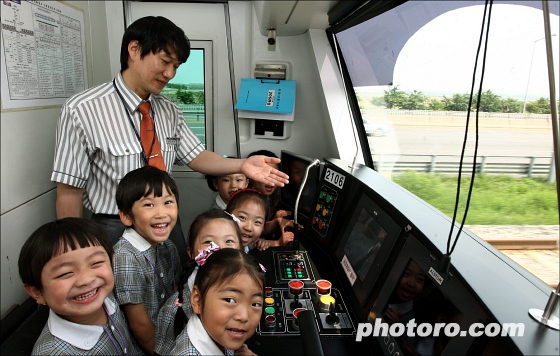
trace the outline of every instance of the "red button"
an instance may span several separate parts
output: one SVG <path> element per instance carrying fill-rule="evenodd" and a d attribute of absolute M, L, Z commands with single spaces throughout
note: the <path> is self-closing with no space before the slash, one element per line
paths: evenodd
<path fill-rule="evenodd" d="M 322 229 L 323 228 L 323 224 L 321 221 L 319 224 L 319 228 Z"/>
<path fill-rule="evenodd" d="M 317 219 L 318 218 L 314 217 L 312 223 L 315 224 L 317 223 Z"/>

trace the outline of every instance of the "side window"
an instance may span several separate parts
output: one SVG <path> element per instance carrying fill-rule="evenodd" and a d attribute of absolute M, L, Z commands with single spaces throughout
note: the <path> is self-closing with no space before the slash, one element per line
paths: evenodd
<path fill-rule="evenodd" d="M 191 52 L 187 62 L 183 64 L 179 67 L 175 76 L 165 87 L 161 94 L 167 97 L 176 103 L 182 109 L 184 118 L 188 126 L 197 136 L 207 149 L 213 150 L 213 138 L 212 95 L 212 41 L 191 41 Z M 180 170 L 185 168 L 176 166 L 175 168 Z"/>

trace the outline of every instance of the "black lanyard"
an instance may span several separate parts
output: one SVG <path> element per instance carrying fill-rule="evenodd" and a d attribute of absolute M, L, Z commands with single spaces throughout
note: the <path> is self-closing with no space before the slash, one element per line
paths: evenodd
<path fill-rule="evenodd" d="M 144 161 L 145 165 L 149 165 L 149 157 L 147 153 L 146 153 L 142 144 L 140 136 L 137 129 L 134 124 L 131 117 L 129 112 L 125 101 L 122 95 L 117 87 L 114 78 L 113 81 L 113 85 L 122 102 L 128 117 L 130 123 L 139 142 L 141 147 L 142 152 L 142 157 Z M 150 109 L 152 117 L 154 124 L 154 134 L 150 149 L 150 153 L 152 152 L 155 142 L 156 135 L 155 120 L 155 113 L 153 109 L 152 105 L 150 105 Z"/>

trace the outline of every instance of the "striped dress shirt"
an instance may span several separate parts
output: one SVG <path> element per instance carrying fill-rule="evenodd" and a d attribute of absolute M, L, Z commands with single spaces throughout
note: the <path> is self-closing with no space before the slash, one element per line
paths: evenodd
<path fill-rule="evenodd" d="M 52 181 L 84 189 L 83 206 L 94 213 L 111 214 L 119 214 L 115 199 L 116 188 L 119 182 L 128 172 L 143 166 L 142 149 L 138 136 L 142 114 L 137 110 L 143 100 L 128 88 L 120 73 L 113 81 L 91 88 L 68 99 L 63 106 L 58 123 Z M 204 150 L 204 146 L 193 132 L 188 128 L 180 108 L 165 96 L 151 94 L 147 101 L 151 102 L 152 114 L 168 174 L 172 171 L 173 164 L 187 165 Z"/>

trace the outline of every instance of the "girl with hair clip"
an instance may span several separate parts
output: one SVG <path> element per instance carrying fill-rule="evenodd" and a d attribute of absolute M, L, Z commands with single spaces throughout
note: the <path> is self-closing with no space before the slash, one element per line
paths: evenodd
<path fill-rule="evenodd" d="M 197 265 L 194 259 L 197 253 L 203 251 L 212 245 L 224 248 L 241 249 L 241 232 L 238 224 L 231 215 L 221 210 L 214 209 L 203 213 L 196 217 L 190 227 L 187 252 L 190 259 L 183 267 L 183 273 L 176 292 L 168 298 L 160 310 L 156 324 L 154 352 L 158 355 L 169 355 L 174 346 L 176 337 L 182 330 L 193 313 L 190 303 L 190 298 L 195 277 L 197 273 Z"/>
<path fill-rule="evenodd" d="M 253 248 L 264 250 L 272 246 L 283 246 L 293 239 L 293 233 L 284 231 L 281 239 L 277 240 L 267 240 L 260 238 L 263 232 L 265 227 L 268 210 L 268 202 L 266 196 L 257 190 L 252 188 L 246 188 L 238 191 L 231 196 L 225 211 L 231 214 L 238 219 L 242 234 L 241 239 L 245 252 L 247 252 Z"/>
<path fill-rule="evenodd" d="M 264 268 L 255 262 L 253 257 L 234 249 L 220 249 L 216 246 L 212 246 L 201 252 L 195 259 L 199 267 L 195 279 L 190 301 L 194 313 L 189 320 L 187 325 L 178 336 L 171 354 L 180 355 L 219 355 L 252 354 L 245 344 L 246 340 L 250 338 L 256 330 L 261 316 L 264 297 Z"/>

